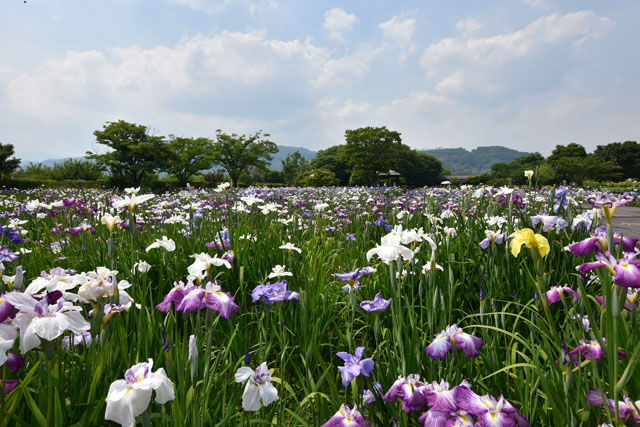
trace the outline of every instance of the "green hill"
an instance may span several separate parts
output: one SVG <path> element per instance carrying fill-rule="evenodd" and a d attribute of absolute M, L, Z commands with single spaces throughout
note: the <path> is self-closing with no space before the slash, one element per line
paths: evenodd
<path fill-rule="evenodd" d="M 488 172 L 493 164 L 499 162 L 504 162 L 508 163 L 520 157 L 531 154 L 500 146 L 489 146 L 485 147 L 479 147 L 470 151 L 463 148 L 446 148 L 422 150 L 417 150 L 423 153 L 434 156 L 441 161 L 444 168 L 450 170 L 452 175 L 473 175 Z"/>

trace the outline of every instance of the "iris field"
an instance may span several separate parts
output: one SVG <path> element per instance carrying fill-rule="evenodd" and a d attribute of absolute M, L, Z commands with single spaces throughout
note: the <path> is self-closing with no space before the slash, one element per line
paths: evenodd
<path fill-rule="evenodd" d="M 2 281 L 0 295 L 0 424 L 15 426 L 77 425 L 276 426 L 553 426 L 640 425 L 640 336 L 638 317 L 640 270 L 635 239 L 617 235 L 609 223 L 617 207 L 632 201 L 636 194 L 593 193 L 582 189 L 481 187 L 405 189 L 395 188 L 230 188 L 223 184 L 215 191 L 192 190 L 153 195 L 143 191 L 61 190 L 3 191 L 0 195 Z"/>

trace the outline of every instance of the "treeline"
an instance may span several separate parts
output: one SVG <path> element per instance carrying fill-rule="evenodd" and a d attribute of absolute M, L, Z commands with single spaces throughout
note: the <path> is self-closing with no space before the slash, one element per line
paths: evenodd
<path fill-rule="evenodd" d="M 514 185 L 524 185 L 528 182 L 524 174 L 524 170 L 534 170 L 536 179 L 539 185 L 549 185 L 567 183 L 583 184 L 587 181 L 619 181 L 627 179 L 640 180 L 640 144 L 634 141 L 624 142 L 615 142 L 605 145 L 598 145 L 594 153 L 588 153 L 582 145 L 575 143 L 571 143 L 567 145 L 557 145 L 549 157 L 545 158 L 539 153 L 530 154 L 519 158 L 509 163 L 499 162 L 492 165 L 490 172 L 468 179 L 471 184 L 505 185 L 510 183 Z"/>
<path fill-rule="evenodd" d="M 530 154 L 529 152 L 524 152 L 500 146 L 486 146 L 484 147 L 478 147 L 470 151 L 463 148 L 446 148 L 423 150 L 418 151 L 436 157 L 441 161 L 444 168 L 450 170 L 452 175 L 472 175 L 484 173 L 488 173 L 493 163 L 502 162 L 508 163 L 520 157 Z"/>
<path fill-rule="evenodd" d="M 270 136 L 259 131 L 251 135 L 227 134 L 218 129 L 213 139 L 203 137 L 193 138 L 151 135 L 146 126 L 121 121 L 107 122 L 102 129 L 94 132 L 96 143 L 106 147 L 105 153 L 87 152 L 85 160 L 69 159 L 50 167 L 40 164 L 29 164 L 14 173 L 14 177 L 29 179 L 78 180 L 103 180 L 106 185 L 119 187 L 138 186 L 156 187 L 159 174 L 164 174 L 182 187 L 194 179 L 215 183 L 228 178 L 234 186 L 261 183 L 302 186 L 357 185 L 372 185 L 388 183 L 416 186 L 432 185 L 440 182 L 443 171 L 440 161 L 402 144 L 400 133 L 383 127 L 368 127 L 345 131 L 345 144 L 322 150 L 310 163 L 297 151 L 288 155 L 282 162 L 282 171 L 270 171 L 267 166 L 278 149 L 275 143 L 265 138 Z"/>

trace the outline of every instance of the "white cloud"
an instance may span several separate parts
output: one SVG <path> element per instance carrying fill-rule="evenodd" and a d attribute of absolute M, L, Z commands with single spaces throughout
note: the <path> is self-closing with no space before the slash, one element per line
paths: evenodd
<path fill-rule="evenodd" d="M 416 49 L 413 39 L 416 25 L 416 21 L 414 17 L 404 18 L 406 17 L 395 15 L 391 19 L 380 24 L 379 27 L 382 30 L 385 41 L 393 45 L 398 51 L 398 62 L 404 62 L 410 54 L 415 53 Z"/>
<path fill-rule="evenodd" d="M 359 22 L 359 21 L 355 14 L 346 13 L 342 8 L 333 8 L 325 13 L 324 27 L 328 32 L 329 37 L 338 41 L 345 41 L 345 33 L 350 32 L 355 24 Z"/>
<path fill-rule="evenodd" d="M 601 38 L 615 25 L 611 19 L 598 16 L 590 11 L 581 11 L 564 15 L 554 14 L 540 18 L 520 30 L 483 38 L 462 36 L 458 38 L 445 38 L 427 48 L 421 59 L 421 64 L 428 76 L 436 80 L 436 87 L 443 92 L 463 94 L 470 91 L 485 94 L 497 93 L 504 89 L 520 90 L 527 87 L 527 82 L 520 80 L 525 76 L 533 79 L 528 82 L 531 89 L 539 89 L 538 84 L 548 84 L 547 79 L 563 80 L 557 68 L 562 66 L 573 53 L 575 48 L 589 39 Z M 541 70 L 537 74 L 532 71 L 543 64 L 552 66 Z M 469 22 L 457 26 L 467 30 Z"/>
<path fill-rule="evenodd" d="M 273 9 L 277 8 L 277 2 L 274 0 L 166 0 L 172 3 L 181 4 L 195 10 L 204 12 L 208 14 L 216 14 L 221 12 L 230 5 L 234 3 L 240 3 L 245 5 L 248 9 L 251 15 L 254 15 L 258 9 Z"/>
<path fill-rule="evenodd" d="M 481 30 L 484 26 L 478 19 L 471 17 L 461 20 L 456 23 L 456 28 L 462 32 L 463 36 L 469 36 L 474 34 Z"/>

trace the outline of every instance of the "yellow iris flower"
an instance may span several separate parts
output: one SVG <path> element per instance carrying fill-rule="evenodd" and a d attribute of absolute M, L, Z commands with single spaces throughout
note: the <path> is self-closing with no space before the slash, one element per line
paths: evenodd
<path fill-rule="evenodd" d="M 516 258 L 519 254 L 522 246 L 524 244 L 529 248 L 536 248 L 541 256 L 545 257 L 550 251 L 548 240 L 543 236 L 539 234 L 534 234 L 532 230 L 528 228 L 516 231 L 510 244 L 511 252 Z"/>

